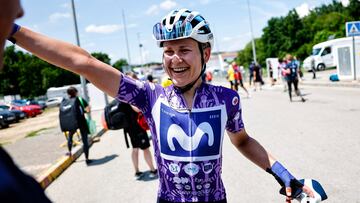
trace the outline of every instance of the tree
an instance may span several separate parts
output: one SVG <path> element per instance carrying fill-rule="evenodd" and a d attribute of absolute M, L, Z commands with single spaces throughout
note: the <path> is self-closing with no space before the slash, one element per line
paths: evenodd
<path fill-rule="evenodd" d="M 121 71 L 121 72 L 123 71 L 123 67 L 126 66 L 128 66 L 129 65 L 126 59 L 120 59 L 116 61 L 113 65 L 113 67 Z"/>
<path fill-rule="evenodd" d="M 99 52 L 95 52 L 91 54 L 92 56 L 101 61 L 105 63 L 110 65 L 111 58 L 110 60 L 109 56 L 105 53 Z"/>

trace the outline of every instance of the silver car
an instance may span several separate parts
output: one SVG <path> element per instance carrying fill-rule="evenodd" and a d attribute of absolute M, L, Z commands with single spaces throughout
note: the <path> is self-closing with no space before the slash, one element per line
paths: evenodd
<path fill-rule="evenodd" d="M 46 102 L 47 107 L 52 108 L 50 107 L 55 107 L 60 106 L 60 104 L 63 99 L 62 97 L 52 97 L 54 98 L 49 98 Z"/>

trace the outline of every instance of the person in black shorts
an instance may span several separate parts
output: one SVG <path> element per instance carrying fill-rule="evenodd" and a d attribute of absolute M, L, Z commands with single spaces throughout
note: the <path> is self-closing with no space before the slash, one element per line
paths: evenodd
<path fill-rule="evenodd" d="M 150 176 L 155 177 L 157 174 L 157 169 L 155 169 L 152 159 L 152 155 L 150 151 L 150 143 L 149 138 L 147 133 L 138 123 L 138 117 L 140 110 L 133 106 L 123 103 L 127 106 L 125 109 L 128 116 L 128 121 L 130 125 L 129 127 L 124 129 L 125 136 L 129 135 L 131 143 L 132 149 L 133 147 L 131 156 L 133 164 L 135 171 L 135 178 L 140 179 L 144 173 L 140 171 L 139 166 L 139 149 L 143 150 L 145 160 L 150 169 Z M 129 73 L 129 75 L 135 79 L 137 79 L 137 75 L 133 73 Z"/>

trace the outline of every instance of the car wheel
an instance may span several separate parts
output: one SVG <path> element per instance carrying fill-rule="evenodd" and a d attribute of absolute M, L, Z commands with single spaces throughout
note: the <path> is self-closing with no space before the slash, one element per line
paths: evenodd
<path fill-rule="evenodd" d="M 320 70 L 325 70 L 325 65 L 323 64 L 319 64 L 317 67 L 318 72 Z"/>
<path fill-rule="evenodd" d="M 9 124 L 0 124 L 0 127 L 3 128 L 8 128 L 9 126 Z"/>

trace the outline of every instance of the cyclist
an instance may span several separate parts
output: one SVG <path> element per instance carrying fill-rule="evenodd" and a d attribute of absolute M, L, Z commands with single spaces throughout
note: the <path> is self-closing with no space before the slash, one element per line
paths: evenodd
<path fill-rule="evenodd" d="M 286 200 L 290 203 L 292 192 L 303 190 L 311 196 L 314 196 L 310 188 L 301 184 L 272 156 L 255 140 L 246 133 L 242 119 L 242 109 L 238 93 L 225 87 L 208 84 L 202 81 L 201 76 L 204 72 L 213 47 L 213 34 L 210 29 L 208 22 L 197 12 L 186 9 L 172 11 L 153 27 L 153 34 L 159 47 L 163 47 L 163 65 L 166 72 L 171 79 L 173 84 L 165 88 L 156 84 L 134 80 L 108 65 L 97 60 L 84 50 L 73 45 L 46 37 L 42 35 L 14 25 L 15 34 L 11 36 L 21 47 L 58 66 L 84 76 L 99 88 L 110 95 L 139 108 L 145 116 L 150 127 L 154 147 L 155 157 L 158 166 L 159 182 L 158 202 L 226 202 L 226 194 L 221 178 L 222 156 L 222 143 L 225 130 L 234 146 L 250 160 L 274 176 L 287 192 Z"/>

